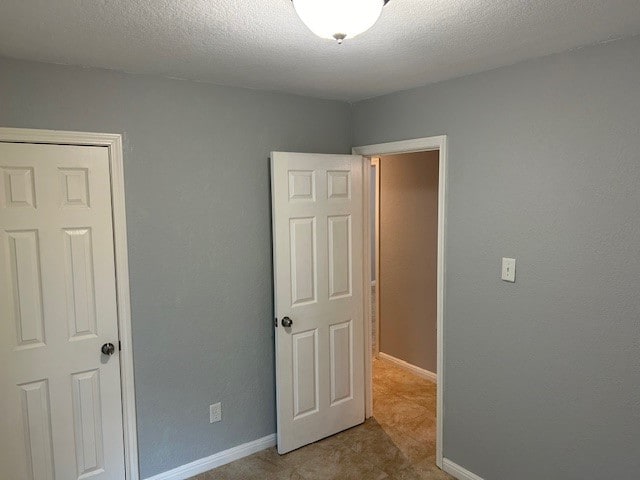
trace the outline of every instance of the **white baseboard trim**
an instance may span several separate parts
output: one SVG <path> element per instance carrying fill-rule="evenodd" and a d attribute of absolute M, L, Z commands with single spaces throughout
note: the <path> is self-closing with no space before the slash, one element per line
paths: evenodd
<path fill-rule="evenodd" d="M 405 361 L 392 356 L 383 352 L 379 352 L 378 356 L 383 359 L 391 362 L 402 368 L 411 372 L 421 377 L 434 383 L 437 383 L 437 374 L 433 372 L 426 370 L 411 364 Z"/>
<path fill-rule="evenodd" d="M 147 478 L 146 480 L 184 480 L 223 465 L 276 445 L 276 434 L 272 434 L 256 440 L 240 445 L 176 468 Z"/>
<path fill-rule="evenodd" d="M 482 478 L 475 474 L 458 465 L 452 461 L 444 457 L 443 461 L 442 470 L 459 480 L 483 480 Z"/>

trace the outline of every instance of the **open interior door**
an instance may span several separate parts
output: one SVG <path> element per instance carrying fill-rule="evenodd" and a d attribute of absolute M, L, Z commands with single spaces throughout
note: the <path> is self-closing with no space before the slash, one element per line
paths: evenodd
<path fill-rule="evenodd" d="M 276 332 L 277 433 L 278 452 L 282 454 L 364 422 L 364 360 L 362 268 L 363 234 L 362 157 L 351 155 L 328 155 L 273 152 L 271 156 Z"/>

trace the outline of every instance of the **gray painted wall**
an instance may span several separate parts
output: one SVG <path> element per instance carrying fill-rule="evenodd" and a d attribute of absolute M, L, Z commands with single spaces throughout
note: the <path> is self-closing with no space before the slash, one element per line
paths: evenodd
<path fill-rule="evenodd" d="M 432 372 L 437 372 L 437 276 L 439 151 L 430 151 L 380 157 L 380 277 L 378 283 L 380 299 L 380 351 Z"/>
<path fill-rule="evenodd" d="M 159 78 L 0 59 L 0 122 L 2 126 L 123 133 L 125 173 L 140 462 L 143 478 L 275 432 L 274 368 L 270 207 L 268 155 L 271 150 L 343 153 L 350 152 L 350 112 L 347 104 Z M 223 422 L 211 425 L 208 420 L 208 404 L 223 402 Z"/>
<path fill-rule="evenodd" d="M 526 63 L 358 103 L 354 106 L 354 146 L 442 134 L 449 135 L 449 158 L 446 244 L 445 357 L 445 456 L 488 480 L 637 478 L 640 467 L 640 124 L 640 37 L 526 62 Z M 517 283 L 499 281 L 501 256 L 517 258 Z"/>

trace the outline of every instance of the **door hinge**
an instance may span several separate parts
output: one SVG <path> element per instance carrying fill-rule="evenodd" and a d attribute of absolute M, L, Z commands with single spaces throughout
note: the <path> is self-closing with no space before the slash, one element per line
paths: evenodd
<path fill-rule="evenodd" d="M 274 327 L 277 328 L 278 326 L 278 319 L 276 318 L 274 318 Z"/>

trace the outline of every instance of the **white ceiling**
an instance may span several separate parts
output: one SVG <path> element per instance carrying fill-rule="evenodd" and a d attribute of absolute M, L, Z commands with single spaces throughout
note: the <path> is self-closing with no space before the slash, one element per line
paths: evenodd
<path fill-rule="evenodd" d="M 290 0 L 0 0 L 0 55 L 56 63 L 100 67 L 138 73 L 158 74 L 221 84 L 288 92 L 317 97 L 356 100 L 422 85 L 585 45 L 640 33 L 640 0 L 391 0 L 384 9 L 381 19 L 371 30 L 341 45 L 315 37 L 298 19 Z"/>

